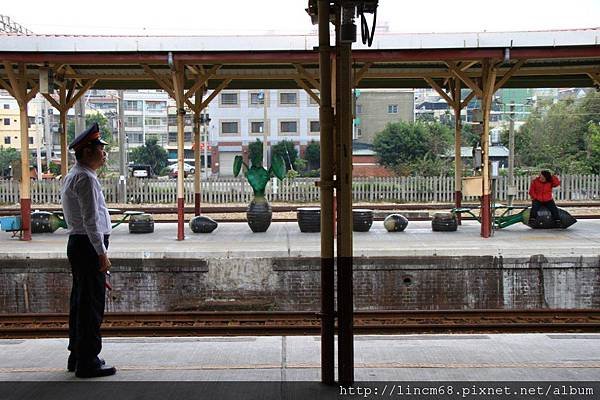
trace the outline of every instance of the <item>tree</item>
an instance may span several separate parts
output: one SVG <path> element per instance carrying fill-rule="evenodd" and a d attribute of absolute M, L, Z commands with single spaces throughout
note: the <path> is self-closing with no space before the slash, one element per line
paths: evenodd
<path fill-rule="evenodd" d="M 312 140 L 306 147 L 304 155 L 304 159 L 308 162 L 308 170 L 320 169 L 320 143 Z"/>
<path fill-rule="evenodd" d="M 107 152 L 110 148 L 110 146 L 114 145 L 115 141 L 114 141 L 112 129 L 109 125 L 108 119 L 101 113 L 98 112 L 93 114 L 87 114 L 85 118 L 85 122 L 86 128 L 93 124 L 94 122 L 98 123 L 98 124 L 102 139 L 109 143 L 106 147 Z M 71 143 L 75 136 L 75 121 L 71 119 L 68 123 L 67 132 L 67 142 Z M 77 132 L 78 135 L 81 132 Z"/>
<path fill-rule="evenodd" d="M 263 143 L 257 138 L 255 142 L 250 143 L 248 147 L 249 157 L 249 159 L 253 160 L 254 159 L 258 159 L 257 155 L 260 155 L 260 159 L 262 160 L 263 154 Z M 264 159 L 262 163 L 263 165 L 264 163 Z"/>
<path fill-rule="evenodd" d="M 12 164 L 20 159 L 20 152 L 13 148 L 6 148 L 6 149 L 2 146 L 0 146 L 0 174 L 3 176 L 7 176 L 9 172 L 9 168 Z"/>
<path fill-rule="evenodd" d="M 424 123 L 420 122 L 413 123 L 403 122 L 389 123 L 384 129 L 375 136 L 373 148 L 377 154 L 382 164 L 391 168 L 404 175 L 419 172 L 424 162 L 432 162 L 436 163 L 439 158 L 447 152 L 453 137 L 451 129 L 444 125 L 437 122 Z"/>
<path fill-rule="evenodd" d="M 286 165 L 286 170 L 293 169 L 295 161 L 298 157 L 298 153 L 294 145 L 293 141 L 283 140 L 278 143 L 272 147 L 272 152 L 273 156 L 278 155 L 283 159 Z"/>
<path fill-rule="evenodd" d="M 145 145 L 135 148 L 131 153 L 131 159 L 135 164 L 150 165 L 154 174 L 158 174 L 167 165 L 168 157 L 167 151 L 162 147 L 157 144 L 157 139 L 151 138 L 146 141 Z"/>

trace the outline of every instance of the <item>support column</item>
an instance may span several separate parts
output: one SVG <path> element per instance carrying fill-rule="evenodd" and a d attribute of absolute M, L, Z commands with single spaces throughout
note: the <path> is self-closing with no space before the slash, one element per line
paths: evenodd
<path fill-rule="evenodd" d="M 334 169 L 333 122 L 333 109 L 331 105 L 331 67 L 329 15 L 329 0 L 319 0 L 318 6 L 319 30 L 320 101 L 319 117 L 320 123 L 320 154 L 321 176 L 320 182 L 321 228 L 321 349 L 321 382 L 331 385 L 335 383 L 335 358 L 334 337 L 335 321 L 334 298 L 335 289 L 334 276 L 334 237 L 333 194 L 334 187 L 333 176 Z"/>
<path fill-rule="evenodd" d="M 60 137 L 61 157 L 61 176 L 64 178 L 68 172 L 68 157 L 67 134 L 67 115 L 68 109 L 61 108 L 59 111 L 60 113 L 60 124 L 59 133 Z"/>
<path fill-rule="evenodd" d="M 178 219 L 177 240 L 181 241 L 185 239 L 184 230 L 184 209 L 185 205 L 184 180 L 184 127 L 185 123 L 184 119 L 186 112 L 184 106 L 183 73 L 184 75 L 183 67 L 175 63 L 172 69 L 173 91 L 177 108 L 177 163 L 178 167 L 177 182 L 177 209 Z"/>
<path fill-rule="evenodd" d="M 336 110 L 336 116 L 339 120 L 338 144 L 337 185 L 338 189 L 337 200 L 337 235 L 338 241 L 337 248 L 338 306 L 338 357 L 339 379 L 340 384 L 347 385 L 354 383 L 353 312 L 353 251 L 352 178 L 352 90 L 351 43 L 344 43 L 338 42 L 339 56 L 337 87 L 340 108 Z"/>
<path fill-rule="evenodd" d="M 462 132 L 461 109 L 461 87 L 460 80 L 454 78 L 454 104 L 455 128 L 455 207 L 461 207 L 462 201 L 462 156 L 461 152 Z M 458 220 L 458 224 L 461 224 L 461 213 L 457 213 Z"/>
<path fill-rule="evenodd" d="M 30 183 L 29 152 L 28 121 L 27 102 L 19 101 L 20 115 L 20 126 L 21 162 L 21 172 L 20 195 L 20 200 L 22 227 L 22 240 L 29 241 L 31 240 L 31 206 Z"/>
<path fill-rule="evenodd" d="M 202 169 L 200 157 L 200 148 L 201 144 L 200 135 L 200 116 L 201 110 L 199 107 L 194 109 L 193 123 L 194 139 L 194 157 L 195 161 L 194 186 L 194 210 L 195 216 L 201 215 L 201 173 Z M 195 92 L 195 100 L 194 104 L 197 106 L 201 104 L 202 100 L 202 95 L 200 91 Z"/>
<path fill-rule="evenodd" d="M 483 63 L 482 68 L 482 108 L 483 118 L 482 148 L 482 184 L 481 213 L 481 236 L 487 238 L 491 236 L 492 221 L 490 195 L 490 179 L 489 156 L 489 127 L 491 107 L 496 77 L 496 72 L 490 60 L 486 59 Z"/>

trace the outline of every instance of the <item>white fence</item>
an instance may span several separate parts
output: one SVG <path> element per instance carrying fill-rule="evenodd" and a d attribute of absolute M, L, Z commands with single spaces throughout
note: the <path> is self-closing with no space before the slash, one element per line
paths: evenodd
<path fill-rule="evenodd" d="M 353 182 L 354 201 L 369 202 L 385 201 L 402 203 L 453 202 L 454 196 L 454 177 L 386 177 L 384 178 L 355 178 Z M 252 197 L 252 189 L 244 177 L 238 178 L 212 178 L 202 182 L 202 202 L 215 204 L 234 203 L 248 203 Z M 148 179 L 130 178 L 127 182 L 127 198 L 129 203 L 176 204 L 176 180 Z M 278 181 L 267 186 L 267 197 L 270 201 L 293 202 L 319 202 L 319 189 L 315 184 L 318 178 L 300 178 L 291 180 Z M 558 201 L 565 200 L 600 200 L 600 175 L 563 175 L 561 186 L 555 190 L 555 197 Z M 45 181 L 32 181 L 31 190 L 32 204 L 60 204 L 60 181 L 54 180 Z M 0 204 L 16 204 L 19 199 L 19 185 L 17 181 L 5 180 L 0 182 Z M 107 203 L 117 203 L 117 195 L 118 179 L 101 179 Z M 527 200 L 529 184 L 533 177 L 516 177 L 517 193 L 514 200 Z M 500 177 L 495 182 L 495 200 L 504 202 L 507 198 L 507 177 Z M 185 202 L 193 204 L 193 179 L 185 179 Z M 472 197 L 465 197 L 465 201 L 476 200 Z"/>

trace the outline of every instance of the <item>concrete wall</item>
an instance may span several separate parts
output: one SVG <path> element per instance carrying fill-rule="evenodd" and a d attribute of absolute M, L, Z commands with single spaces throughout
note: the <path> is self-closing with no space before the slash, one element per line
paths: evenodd
<path fill-rule="evenodd" d="M 487 256 L 477 257 L 424 257 L 356 258 L 354 278 L 355 305 L 357 310 L 398 309 L 477 309 L 498 308 L 515 309 L 538 308 L 600 308 L 600 260 L 596 258 L 546 258 L 542 256 L 515 259 Z M 217 259 L 113 259 L 113 289 L 107 301 L 107 311 L 262 310 L 318 310 L 320 291 L 319 258 L 221 258 Z M 67 312 L 71 281 L 68 263 L 64 260 L 3 260 L 0 264 L 0 313 L 45 312 Z"/>
<path fill-rule="evenodd" d="M 388 123 L 401 121 L 410 122 L 414 121 L 414 92 L 411 90 L 361 90 L 361 94 L 356 101 L 358 107 L 357 116 L 360 120 L 358 127 L 360 130 L 360 136 L 355 137 L 358 142 L 372 144 L 376 134 L 382 131 Z M 393 113 L 388 112 L 388 105 L 397 105 L 397 112 Z"/>

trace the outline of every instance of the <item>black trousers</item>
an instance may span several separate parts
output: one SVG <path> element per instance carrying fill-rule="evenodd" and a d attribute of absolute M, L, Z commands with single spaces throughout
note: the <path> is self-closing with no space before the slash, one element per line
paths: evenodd
<path fill-rule="evenodd" d="M 70 300 L 69 329 L 69 342 L 68 349 L 75 354 L 79 366 L 87 366 L 92 367 L 96 365 L 102 346 L 100 327 L 103 319 L 105 306 L 105 274 L 99 271 L 99 258 L 87 235 L 70 235 L 67 247 L 67 256 L 71 266 L 73 279 Z M 108 249 L 109 241 L 109 236 L 105 234 L 104 243 Z"/>
<path fill-rule="evenodd" d="M 553 199 L 547 202 L 543 202 L 536 200 L 532 200 L 532 208 L 530 216 L 531 220 L 537 218 L 537 214 L 542 206 L 547 208 L 551 212 L 552 218 L 555 221 L 560 220 L 559 211 Z"/>

